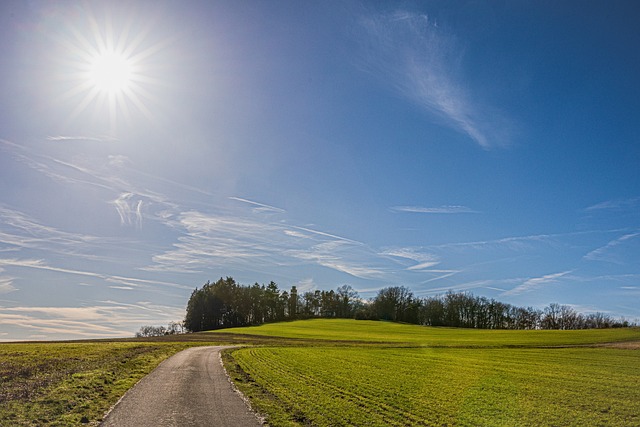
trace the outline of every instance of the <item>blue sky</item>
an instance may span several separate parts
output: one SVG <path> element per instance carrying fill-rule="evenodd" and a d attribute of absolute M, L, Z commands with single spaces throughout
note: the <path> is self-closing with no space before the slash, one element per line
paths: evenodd
<path fill-rule="evenodd" d="M 295 285 L 302 291 L 351 285 L 366 299 L 385 286 L 404 285 L 420 297 L 464 290 L 513 304 L 541 308 L 555 301 L 585 313 L 599 311 L 633 320 L 640 319 L 640 137 L 640 7 L 636 1 L 467 1 L 377 2 L 338 1 L 109 2 L 4 1 L 0 9 L 0 340 L 53 339 L 130 336 L 142 325 L 181 320 L 191 290 L 209 280 L 230 275 L 242 284 L 277 282 L 283 290 Z M 98 65 L 106 57 L 125 65 Z"/>

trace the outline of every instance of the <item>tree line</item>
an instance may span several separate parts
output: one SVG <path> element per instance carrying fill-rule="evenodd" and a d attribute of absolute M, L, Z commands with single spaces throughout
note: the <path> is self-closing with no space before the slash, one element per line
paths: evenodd
<path fill-rule="evenodd" d="M 187 304 L 184 328 L 192 332 L 240 326 L 258 325 L 267 322 L 311 318 L 349 318 L 375 320 L 385 320 L 423 325 L 489 329 L 577 329 L 622 327 L 633 326 L 623 319 L 615 319 L 605 313 L 590 313 L 585 315 L 577 312 L 570 306 L 553 303 L 541 310 L 531 307 L 520 307 L 467 293 L 450 292 L 443 295 L 420 298 L 415 296 L 409 288 L 402 286 L 382 288 L 373 299 L 363 300 L 350 285 L 343 285 L 334 290 L 321 290 L 309 291 L 299 294 L 295 285 L 289 290 L 280 290 L 273 280 L 267 286 L 256 283 L 249 286 L 238 284 L 233 278 L 227 277 L 213 283 L 208 282 L 193 291 Z"/>
<path fill-rule="evenodd" d="M 579 313 L 570 306 L 552 303 L 543 309 L 531 307 L 521 307 L 463 292 L 449 292 L 444 295 L 418 298 L 406 287 L 389 287 L 379 291 L 376 297 L 366 306 L 364 318 L 398 321 L 423 325 L 486 329 L 558 329 L 562 330 L 623 327 L 634 326 L 624 319 L 615 319 L 607 314 L 598 312 L 586 314 Z"/>
<path fill-rule="evenodd" d="M 316 317 L 333 317 L 350 318 L 354 317 L 356 308 L 362 304 L 357 293 L 349 286 L 340 286 L 337 290 L 306 292 L 299 296 L 295 285 L 289 290 L 280 290 L 277 284 L 272 281 L 267 286 L 256 283 L 251 286 L 244 286 L 237 283 L 233 278 L 227 277 L 213 283 L 207 282 L 201 289 L 196 288 L 188 301 L 184 323 L 186 329 L 192 332 L 231 327 L 255 325 L 269 322 Z"/>
<path fill-rule="evenodd" d="M 139 330 L 135 335 L 136 338 L 147 337 L 152 337 L 170 335 L 181 334 L 185 332 L 185 330 L 183 322 L 177 322 L 171 321 L 167 327 L 161 326 L 152 326 L 148 325 L 142 326 Z"/>

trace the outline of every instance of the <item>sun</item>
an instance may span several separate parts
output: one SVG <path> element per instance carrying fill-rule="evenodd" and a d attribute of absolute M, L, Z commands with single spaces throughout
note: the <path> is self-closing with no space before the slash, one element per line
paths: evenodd
<path fill-rule="evenodd" d="M 130 60 L 121 53 L 114 51 L 108 51 L 95 55 L 90 61 L 88 65 L 87 78 L 93 87 L 99 91 L 110 94 L 116 94 L 128 91 L 132 83 L 132 78 L 134 74 L 134 67 Z"/>
<path fill-rule="evenodd" d="M 158 65 L 163 66 L 158 54 L 165 54 L 166 40 L 156 38 L 152 21 L 147 21 L 139 15 L 113 9 L 101 10 L 92 10 L 89 3 L 86 8 L 65 26 L 65 32 L 57 38 L 59 48 L 56 60 L 60 65 L 58 74 L 61 85 L 56 99 L 65 106 L 70 107 L 66 118 L 66 125 L 80 121 L 110 134 L 115 134 L 123 123 L 135 126 L 141 116 L 154 122 L 154 116 L 149 107 L 159 103 L 155 91 L 165 83 L 157 75 Z"/>

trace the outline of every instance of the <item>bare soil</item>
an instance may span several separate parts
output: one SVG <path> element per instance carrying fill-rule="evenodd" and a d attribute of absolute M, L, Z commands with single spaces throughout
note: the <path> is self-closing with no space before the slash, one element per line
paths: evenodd
<path fill-rule="evenodd" d="M 628 342 L 623 342 L 604 344 L 602 345 L 605 347 L 624 349 L 635 350 L 640 350 L 640 341 L 630 341 Z"/>

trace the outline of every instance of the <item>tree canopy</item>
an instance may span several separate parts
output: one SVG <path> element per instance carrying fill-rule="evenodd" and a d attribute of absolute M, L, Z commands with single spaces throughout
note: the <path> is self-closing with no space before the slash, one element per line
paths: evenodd
<path fill-rule="evenodd" d="M 628 322 L 614 319 L 604 313 L 592 313 L 585 315 L 577 312 L 570 306 L 553 303 L 542 310 L 531 307 L 519 307 L 467 293 L 447 293 L 443 295 L 417 298 L 409 288 L 402 286 L 387 287 L 378 291 L 377 295 L 369 300 L 363 300 L 351 286 L 343 285 L 334 290 L 317 290 L 298 293 L 296 286 L 292 286 L 290 290 L 281 290 L 273 280 L 267 286 L 256 283 L 250 286 L 239 285 L 231 276 L 212 283 L 208 282 L 193 291 L 187 305 L 184 327 L 193 332 L 240 326 L 256 325 L 268 322 L 317 317 L 334 318 L 348 318 L 395 321 L 430 326 L 441 326 L 488 329 L 568 329 L 601 328 L 629 326 Z"/>

